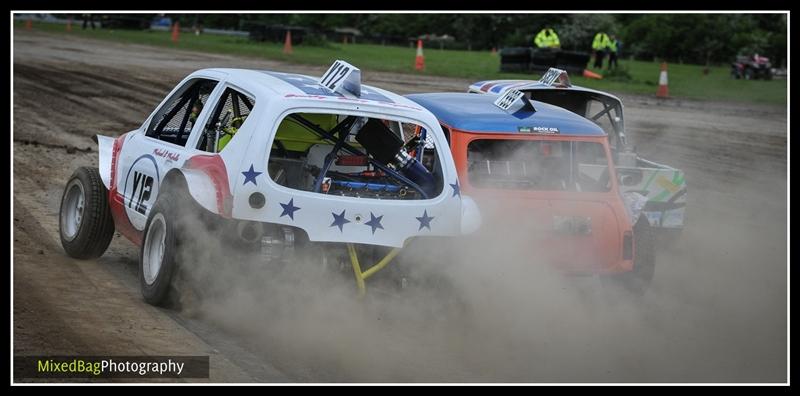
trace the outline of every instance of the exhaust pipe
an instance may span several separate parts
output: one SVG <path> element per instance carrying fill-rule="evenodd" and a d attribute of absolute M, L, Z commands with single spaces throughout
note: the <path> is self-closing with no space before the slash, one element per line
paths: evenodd
<path fill-rule="evenodd" d="M 250 221 L 242 221 L 237 224 L 237 236 L 242 240 L 248 243 L 254 243 L 260 241 L 264 233 L 262 224 L 258 222 Z"/>

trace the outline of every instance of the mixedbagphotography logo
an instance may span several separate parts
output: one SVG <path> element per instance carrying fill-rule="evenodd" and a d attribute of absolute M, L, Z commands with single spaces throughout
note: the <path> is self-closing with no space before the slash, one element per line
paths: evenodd
<path fill-rule="evenodd" d="M 186 378 L 209 378 L 209 356 L 15 356 L 14 378 Z"/>

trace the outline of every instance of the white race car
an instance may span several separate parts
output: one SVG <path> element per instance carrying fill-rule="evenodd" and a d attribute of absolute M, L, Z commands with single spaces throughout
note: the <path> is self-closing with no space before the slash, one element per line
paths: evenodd
<path fill-rule="evenodd" d="M 98 135 L 99 168 L 80 167 L 66 184 L 60 211 L 60 236 L 67 255 L 83 259 L 99 257 L 107 249 L 115 229 L 140 247 L 139 275 L 143 296 L 151 305 L 165 302 L 175 269 L 181 264 L 179 249 L 190 242 L 197 230 L 184 219 L 200 219 L 207 231 L 236 236 L 229 242 L 248 247 L 264 256 L 264 260 L 293 260 L 292 252 L 312 246 L 333 247 L 350 259 L 361 294 L 365 279 L 387 264 L 410 238 L 421 236 L 457 236 L 477 230 L 481 218 L 474 201 L 460 193 L 457 173 L 445 136 L 434 115 L 417 104 L 385 90 L 360 84 L 360 70 L 339 60 L 320 78 L 276 72 L 234 69 L 207 69 L 195 71 L 178 84 L 139 128 L 114 138 Z M 373 267 L 362 271 L 357 253 L 362 245 L 385 246 L 387 254 Z M 417 136 L 423 131 L 424 143 Z"/>

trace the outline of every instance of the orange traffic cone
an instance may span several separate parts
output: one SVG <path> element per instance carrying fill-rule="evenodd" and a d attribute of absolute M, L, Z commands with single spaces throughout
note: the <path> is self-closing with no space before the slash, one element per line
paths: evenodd
<path fill-rule="evenodd" d="M 66 28 L 67 33 L 72 31 L 72 17 L 68 17 Z"/>
<path fill-rule="evenodd" d="M 180 28 L 179 27 L 179 22 L 175 22 L 175 24 L 173 26 L 171 40 L 176 43 L 179 41 Z"/>
<path fill-rule="evenodd" d="M 415 64 L 415 69 L 421 71 L 425 69 L 424 62 L 423 49 L 422 44 L 422 40 L 420 39 L 417 44 L 417 50 Z"/>
<path fill-rule="evenodd" d="M 25 29 L 30 30 L 32 27 L 32 21 L 29 19 L 27 19 L 25 25 Z"/>
<path fill-rule="evenodd" d="M 603 76 L 597 73 L 591 71 L 587 69 L 586 68 L 583 72 L 583 77 L 588 78 L 597 79 L 601 79 L 604 77 Z"/>
<path fill-rule="evenodd" d="M 285 38 L 285 42 L 283 50 L 284 55 L 285 54 L 292 54 L 293 50 L 292 48 L 291 35 L 291 31 L 287 30 Z"/>
<path fill-rule="evenodd" d="M 661 70 L 659 80 L 659 86 L 657 91 L 656 96 L 661 98 L 665 98 L 669 97 L 668 92 L 668 83 L 667 70 L 667 66 L 666 62 L 662 62 L 661 66 Z"/>

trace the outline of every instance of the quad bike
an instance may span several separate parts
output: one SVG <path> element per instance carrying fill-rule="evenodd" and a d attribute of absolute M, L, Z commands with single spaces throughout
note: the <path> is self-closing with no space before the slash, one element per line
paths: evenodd
<path fill-rule="evenodd" d="M 760 79 L 771 80 L 773 76 L 772 70 L 772 66 L 768 58 L 755 54 L 754 56 L 737 56 L 736 61 L 731 64 L 731 75 L 736 79 L 747 79 L 745 80 Z"/>

